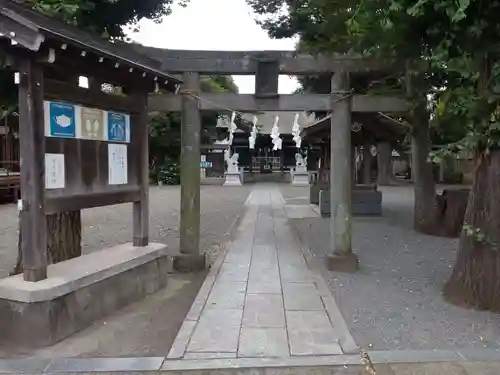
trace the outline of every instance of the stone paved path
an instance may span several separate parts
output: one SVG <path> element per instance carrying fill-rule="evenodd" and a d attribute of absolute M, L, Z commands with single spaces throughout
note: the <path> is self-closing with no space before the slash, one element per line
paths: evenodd
<path fill-rule="evenodd" d="M 218 358 L 280 357 L 342 354 L 341 342 L 346 342 L 348 346 L 355 346 L 351 339 L 341 332 L 342 322 L 337 326 L 331 322 L 331 317 L 338 317 L 335 304 L 322 279 L 309 270 L 298 244 L 288 225 L 281 193 L 276 185 L 264 184 L 255 186 L 247 201 L 247 210 L 234 241 L 229 247 L 225 257 L 214 268 L 201 289 L 170 351 L 169 358 L 199 359 Z"/>

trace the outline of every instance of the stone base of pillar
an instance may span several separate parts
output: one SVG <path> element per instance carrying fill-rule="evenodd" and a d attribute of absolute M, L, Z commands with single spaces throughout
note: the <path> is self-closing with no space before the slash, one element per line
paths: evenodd
<path fill-rule="evenodd" d="M 241 178 L 241 173 L 239 172 L 235 173 L 226 173 L 225 178 L 225 180 L 223 186 L 240 186 L 242 185 Z"/>
<path fill-rule="evenodd" d="M 309 186 L 309 175 L 307 172 L 303 173 L 304 172 L 299 172 L 295 171 L 292 176 L 292 185 L 295 186 Z"/>
<path fill-rule="evenodd" d="M 208 262 L 205 254 L 198 255 L 192 254 L 184 254 L 180 254 L 174 255 L 173 260 L 173 269 L 175 272 L 186 273 L 201 271 L 205 270 L 207 268 Z"/>
<path fill-rule="evenodd" d="M 359 261 L 357 256 L 353 253 L 346 255 L 337 255 L 333 254 L 327 256 L 326 261 L 327 270 L 341 272 L 346 272 L 351 273 L 357 271 L 359 267 Z"/>

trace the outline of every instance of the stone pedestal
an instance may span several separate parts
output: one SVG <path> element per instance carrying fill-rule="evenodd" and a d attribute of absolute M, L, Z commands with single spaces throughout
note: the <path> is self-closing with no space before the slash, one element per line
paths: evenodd
<path fill-rule="evenodd" d="M 312 204 L 319 205 L 319 194 L 321 190 L 325 190 L 329 189 L 329 184 L 328 182 L 320 181 L 315 181 L 311 183 L 310 188 L 309 199 L 309 203 Z"/>
<path fill-rule="evenodd" d="M 292 176 L 292 185 L 295 186 L 309 186 L 309 175 L 306 170 L 306 172 L 299 172 L 295 171 Z"/>
<path fill-rule="evenodd" d="M 368 185 L 356 185 L 352 191 L 352 214 L 355 216 L 382 216 L 382 193 L 376 189 L 376 187 Z M 330 202 L 330 192 L 328 188 L 324 190 L 321 189 L 319 193 L 319 205 L 321 216 L 325 217 L 330 216 L 331 212 L 330 211 L 331 207 Z"/>
<path fill-rule="evenodd" d="M 327 269 L 331 271 L 351 273 L 356 271 L 359 267 L 359 261 L 356 255 L 352 252 L 345 255 L 341 255 L 331 254 L 326 257 L 326 263 Z"/>
<path fill-rule="evenodd" d="M 292 185 L 295 186 L 309 186 L 309 174 L 306 166 L 297 166 L 291 169 L 291 175 Z"/>
<path fill-rule="evenodd" d="M 173 264 L 173 256 L 166 245 L 152 243 L 144 247 L 136 247 L 128 243 L 108 248 L 48 266 L 48 278 L 38 282 L 24 281 L 22 274 L 0 279 L 0 344 L 18 348 L 36 348 L 53 345 L 78 331 L 87 327 L 94 321 L 105 317 L 123 307 L 165 287 Z"/>
<path fill-rule="evenodd" d="M 208 262 L 205 254 L 181 254 L 174 255 L 173 260 L 173 270 L 177 272 L 184 273 L 188 273 L 202 271 L 206 269 Z"/>
<path fill-rule="evenodd" d="M 353 214 L 358 215 L 365 215 L 382 216 L 382 192 L 376 190 L 376 187 L 368 186 L 366 185 L 362 186 L 356 185 L 352 192 L 352 208 Z"/>
<path fill-rule="evenodd" d="M 241 174 L 238 170 L 238 172 L 227 172 L 225 176 L 225 180 L 223 186 L 240 186 L 242 185 L 241 178 Z"/>

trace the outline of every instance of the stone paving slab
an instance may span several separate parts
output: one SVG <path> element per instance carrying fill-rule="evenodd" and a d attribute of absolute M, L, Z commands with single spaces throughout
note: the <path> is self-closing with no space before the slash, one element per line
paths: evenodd
<path fill-rule="evenodd" d="M 190 359 L 203 357 L 219 358 L 224 357 L 250 358 L 257 357 L 263 358 L 342 354 L 339 336 L 345 336 L 345 332 L 340 332 L 330 318 L 340 314 L 330 314 L 325 306 L 331 307 L 335 305 L 332 297 L 322 295 L 320 291 L 326 288 L 320 276 L 316 278 L 308 267 L 296 238 L 288 226 L 287 215 L 281 194 L 276 185 L 256 185 L 246 203 L 247 210 L 235 237 L 219 267 L 213 267 L 193 306 L 194 313 L 188 315 L 187 320 L 196 324 L 187 324 L 179 334 L 168 357 Z M 331 298 L 328 304 L 323 303 L 324 298 Z"/>

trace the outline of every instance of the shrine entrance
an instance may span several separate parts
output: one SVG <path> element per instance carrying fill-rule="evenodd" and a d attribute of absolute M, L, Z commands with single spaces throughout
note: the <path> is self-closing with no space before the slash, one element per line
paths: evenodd
<path fill-rule="evenodd" d="M 233 142 L 237 130 L 236 115 L 249 115 L 255 119 L 255 115 L 270 112 L 318 112 L 328 114 L 321 119 L 307 125 L 311 126 L 329 120 L 332 135 L 331 140 L 330 168 L 331 244 L 332 253 L 327 256 L 327 267 L 332 270 L 355 270 L 358 266 L 358 259 L 352 251 L 352 156 L 351 133 L 353 124 L 352 113 L 406 112 L 408 107 L 405 95 L 399 97 L 377 96 L 354 92 L 351 83 L 351 76 L 366 74 L 371 71 L 386 72 L 403 71 L 407 66 L 406 61 L 378 60 L 356 56 L 320 55 L 315 56 L 300 54 L 295 51 L 217 51 L 169 50 L 133 45 L 136 50 L 161 62 L 161 69 L 176 74 L 182 74 L 183 88 L 177 92 L 181 95 L 167 94 L 149 96 L 148 107 L 150 111 L 182 112 L 181 203 L 180 244 L 181 251 L 190 254 L 200 254 L 200 149 L 201 111 L 221 111 L 232 113 L 228 151 L 238 155 L 232 160 L 231 169 L 226 172 L 226 184 L 231 174 L 232 186 L 241 185 L 243 178 L 242 159 Z M 255 94 L 215 93 L 201 92 L 200 75 L 255 75 Z M 279 75 L 314 76 L 331 74 L 330 94 L 305 93 L 284 95 L 278 93 Z M 265 152 L 249 157 L 251 166 L 266 164 L 271 171 L 284 165 L 276 156 Z M 277 126 L 279 119 L 277 115 L 269 135 L 273 140 L 273 150 L 281 150 L 284 140 Z M 253 139 L 255 123 L 248 131 L 247 142 Z"/>
<path fill-rule="evenodd" d="M 251 164 L 249 169 L 251 172 L 264 174 L 282 171 L 283 167 L 283 150 L 273 150 L 273 145 L 269 135 L 259 135 L 256 140 L 255 149 L 250 151 L 251 155 Z"/>
<path fill-rule="evenodd" d="M 271 173 L 274 171 L 280 171 L 282 168 L 281 156 L 273 156 L 274 152 L 268 148 L 263 150 L 259 150 L 259 156 L 252 156 L 252 171 L 257 171 L 261 173 Z"/>

